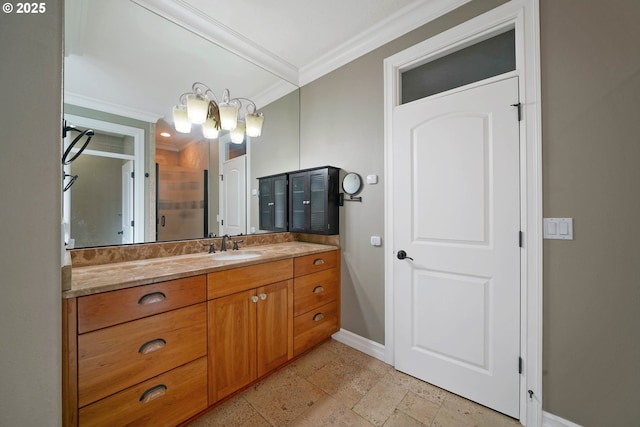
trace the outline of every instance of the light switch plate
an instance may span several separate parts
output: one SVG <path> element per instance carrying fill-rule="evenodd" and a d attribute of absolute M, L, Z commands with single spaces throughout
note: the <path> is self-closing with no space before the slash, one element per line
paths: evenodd
<path fill-rule="evenodd" d="M 548 239 L 573 240 L 573 218 L 544 218 L 544 238 Z"/>
<path fill-rule="evenodd" d="M 379 236 L 371 236 L 370 241 L 372 246 L 381 246 L 381 237 Z"/>
<path fill-rule="evenodd" d="M 367 175 L 367 183 L 370 184 L 377 184 L 378 180 L 378 176 L 374 174 L 370 175 Z"/>

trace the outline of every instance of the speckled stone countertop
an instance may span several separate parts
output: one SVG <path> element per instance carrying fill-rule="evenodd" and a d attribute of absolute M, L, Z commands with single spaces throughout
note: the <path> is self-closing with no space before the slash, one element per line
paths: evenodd
<path fill-rule="evenodd" d="M 70 298 L 126 288 L 223 270 L 323 252 L 337 249 L 337 246 L 331 245 L 298 241 L 288 242 L 243 248 L 238 251 L 228 251 L 227 254 L 255 253 L 261 256 L 249 259 L 224 260 L 216 259 L 221 253 L 214 254 L 202 253 L 164 257 L 88 266 L 73 267 L 71 273 L 71 287 L 62 293 L 63 298 Z"/>

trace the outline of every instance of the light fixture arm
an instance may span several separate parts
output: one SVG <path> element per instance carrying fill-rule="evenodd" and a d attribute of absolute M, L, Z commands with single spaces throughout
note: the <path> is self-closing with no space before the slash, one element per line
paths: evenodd
<path fill-rule="evenodd" d="M 205 98 L 218 104 L 219 102 L 215 94 L 208 86 L 203 83 L 199 82 L 194 82 L 192 86 L 192 92 L 195 94 Z"/>
<path fill-rule="evenodd" d="M 251 114 L 255 114 L 257 110 L 255 103 L 251 100 L 247 98 L 244 98 L 240 97 L 238 98 L 234 98 L 239 101 L 240 101 L 240 105 L 239 110 L 242 106 L 242 104 L 241 100 L 244 100 L 248 102 L 245 108 L 247 112 Z"/>

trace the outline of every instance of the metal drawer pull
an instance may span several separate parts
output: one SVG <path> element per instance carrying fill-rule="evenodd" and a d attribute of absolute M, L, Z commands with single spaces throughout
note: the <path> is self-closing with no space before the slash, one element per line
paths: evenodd
<path fill-rule="evenodd" d="M 144 403 L 148 403 L 157 398 L 161 397 L 165 395 L 167 390 L 167 385 L 161 384 L 150 388 L 141 394 L 139 401 Z"/>
<path fill-rule="evenodd" d="M 165 347 L 166 346 L 166 342 L 163 338 L 159 338 L 157 339 L 151 340 L 145 343 L 139 348 L 138 352 L 141 354 L 147 354 L 161 349 Z"/>
<path fill-rule="evenodd" d="M 320 285 L 318 286 L 317 286 L 313 289 L 313 293 L 320 293 L 324 291 L 324 287 Z"/>
<path fill-rule="evenodd" d="M 325 263 L 323 259 L 321 258 L 317 258 L 313 261 L 313 265 L 321 265 Z"/>
<path fill-rule="evenodd" d="M 259 294 L 259 296 L 261 300 L 265 300 L 267 298 L 267 294 L 263 293 Z"/>
<path fill-rule="evenodd" d="M 322 320 L 324 317 L 323 313 L 318 313 L 313 316 L 313 321 L 317 321 L 315 322 Z"/>
<path fill-rule="evenodd" d="M 141 305 L 145 305 L 157 303 L 165 300 L 166 299 L 166 295 L 164 293 L 160 292 L 151 292 L 153 293 L 146 294 L 139 299 L 138 304 Z"/>

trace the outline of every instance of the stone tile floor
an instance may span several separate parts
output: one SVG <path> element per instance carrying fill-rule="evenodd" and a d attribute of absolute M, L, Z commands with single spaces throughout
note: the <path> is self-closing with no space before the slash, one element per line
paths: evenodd
<path fill-rule="evenodd" d="M 511 427 L 520 426 L 518 421 L 393 369 L 393 367 L 334 340 L 329 340 L 274 374 L 189 424 L 188 427 L 263 427 L 301 426 L 318 427 L 322 426 L 445 427 Z"/>

